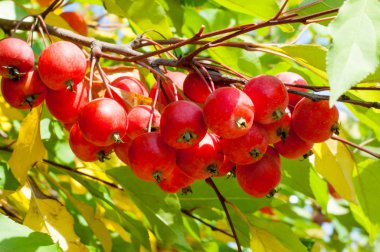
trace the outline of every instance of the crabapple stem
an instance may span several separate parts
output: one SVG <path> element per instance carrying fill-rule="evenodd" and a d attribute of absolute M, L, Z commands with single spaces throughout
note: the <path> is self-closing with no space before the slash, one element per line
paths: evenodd
<path fill-rule="evenodd" d="M 241 246 L 239 240 L 233 223 L 226 205 L 226 200 L 224 196 L 221 193 L 214 182 L 211 178 L 207 178 L 205 181 L 215 192 L 222 206 L 227 218 L 229 224 L 234 238 L 239 252 L 242 252 Z"/>

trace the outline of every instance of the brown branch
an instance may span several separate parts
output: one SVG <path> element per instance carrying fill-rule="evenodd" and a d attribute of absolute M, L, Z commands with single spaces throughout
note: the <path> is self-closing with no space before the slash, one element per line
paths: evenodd
<path fill-rule="evenodd" d="M 299 88 L 308 89 L 317 92 L 323 91 L 330 90 L 330 87 L 328 86 L 312 86 L 308 85 L 308 86 L 296 84 L 284 83 L 284 85 L 290 88 L 294 87 L 295 88 Z M 358 90 L 375 91 L 380 91 L 380 87 L 376 86 L 371 86 L 373 87 L 351 87 L 350 90 Z"/>
<path fill-rule="evenodd" d="M 352 104 L 368 108 L 371 108 L 380 109 L 380 103 L 378 102 L 370 102 L 358 100 L 354 100 L 349 97 L 345 95 L 342 95 L 342 96 L 338 98 L 338 101 Z M 311 93 L 303 92 L 291 89 L 288 89 L 288 93 L 296 94 L 301 96 L 306 97 L 314 101 L 325 100 L 329 100 L 330 98 L 330 96 L 326 95 L 322 95 Z"/>
<path fill-rule="evenodd" d="M 120 186 L 112 183 L 108 181 L 103 180 L 97 177 L 81 172 L 76 168 L 71 168 L 71 167 L 56 163 L 56 162 L 45 159 L 41 160 L 45 163 L 60 169 L 62 169 L 66 171 L 78 174 L 92 179 L 102 183 L 119 190 L 123 190 L 124 189 Z M 10 152 L 10 153 L 14 151 L 8 146 L 0 146 L 0 151 Z"/>
<path fill-rule="evenodd" d="M 226 231 L 217 227 L 214 226 L 208 223 L 202 219 L 192 214 L 191 211 L 183 209 L 181 209 L 181 212 L 186 215 L 200 222 L 206 226 L 207 226 L 213 231 L 217 231 L 222 233 L 232 238 L 234 238 L 234 236 Z"/>
<path fill-rule="evenodd" d="M 380 159 L 380 154 L 378 153 L 376 153 L 360 145 L 358 145 L 347 140 L 334 135 L 331 138 L 335 140 L 339 141 L 347 145 L 349 145 L 359 150 L 367 153 L 375 157 Z"/>
<path fill-rule="evenodd" d="M 215 192 L 222 206 L 227 218 L 229 224 L 234 238 L 239 252 L 243 252 L 242 251 L 240 244 L 235 228 L 228 210 L 226 204 L 227 200 L 225 198 L 221 193 L 214 182 L 211 178 L 207 178 L 205 181 Z"/>
<path fill-rule="evenodd" d="M 88 174 L 81 172 L 77 169 L 73 168 L 60 164 L 56 163 L 56 162 L 45 159 L 41 160 L 45 163 L 57 168 L 64 170 L 71 173 L 75 173 L 88 178 L 95 180 L 113 188 L 123 191 L 123 189 L 121 186 L 114 184 L 113 183 Z"/>

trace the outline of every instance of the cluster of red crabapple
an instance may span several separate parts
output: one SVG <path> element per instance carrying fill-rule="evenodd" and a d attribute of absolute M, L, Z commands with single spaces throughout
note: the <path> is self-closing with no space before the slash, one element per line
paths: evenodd
<path fill-rule="evenodd" d="M 248 80 L 243 89 L 230 86 L 217 85 L 213 86 L 196 72 L 186 75 L 180 72 L 169 72 L 165 74 L 174 83 L 155 83 L 149 93 L 144 84 L 138 80 L 127 76 L 117 78 L 110 85 L 125 91 L 151 97 L 156 103 L 156 107 L 145 105 L 129 106 L 115 91 L 106 92 L 104 96 L 89 101 L 89 86 L 84 80 L 87 68 L 87 60 L 80 48 L 71 42 L 63 41 L 53 43 L 42 52 L 38 61 L 38 69 L 34 65 L 34 54 L 30 46 L 22 40 L 15 38 L 7 38 L 0 41 L 0 62 L 1 88 L 4 99 L 12 106 L 21 109 L 27 109 L 37 106 L 45 100 L 50 113 L 70 130 L 69 142 L 72 150 L 79 159 L 86 161 L 104 160 L 113 149 L 117 156 L 130 167 L 136 176 L 143 180 L 156 182 L 164 191 L 174 193 L 189 186 L 196 180 L 201 180 L 213 176 L 223 176 L 233 170 L 240 185 L 244 191 L 255 197 L 262 197 L 272 192 L 281 180 L 281 163 L 280 156 L 291 159 L 299 159 L 308 154 L 314 143 L 326 141 L 337 130 L 339 113 L 336 107 L 329 108 L 328 101 L 314 101 L 288 92 L 284 83 L 303 85 L 307 85 L 306 81 L 296 73 L 284 72 L 276 76 L 260 75 Z M 293 89 L 305 91 L 302 87 Z"/>

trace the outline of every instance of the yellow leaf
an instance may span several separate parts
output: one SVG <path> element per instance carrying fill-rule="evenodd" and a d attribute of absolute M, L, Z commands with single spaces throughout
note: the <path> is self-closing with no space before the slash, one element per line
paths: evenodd
<path fill-rule="evenodd" d="M 84 217 L 90 228 L 101 243 L 105 252 L 111 251 L 112 247 L 112 239 L 104 223 L 100 220 L 100 216 L 97 215 L 92 207 L 76 199 L 72 196 L 70 192 L 69 192 L 53 179 L 51 177 L 47 176 L 50 181 L 55 184 L 58 188 L 64 192 L 67 197 L 82 215 Z"/>
<path fill-rule="evenodd" d="M 252 236 L 250 244 L 251 250 L 257 252 L 290 252 L 281 242 L 276 239 L 277 238 L 265 230 L 258 228 L 254 227 L 250 227 L 250 229 Z"/>
<path fill-rule="evenodd" d="M 352 177 L 353 171 L 356 165 L 354 160 L 351 154 L 344 144 L 334 140 L 329 140 L 322 143 L 315 144 L 313 150 L 315 157 L 315 168 L 334 188 L 341 197 L 353 203 L 357 204 Z"/>
<path fill-rule="evenodd" d="M 29 209 L 24 220 L 24 224 L 34 230 L 47 233 L 51 236 L 54 242 L 58 242 L 61 248 L 65 251 L 88 251 L 84 245 L 80 243 L 80 240 L 74 230 L 74 220 L 63 204 L 58 201 L 48 197 L 39 191 L 38 187 L 34 185 L 35 181 L 30 183 L 32 190 L 32 195 Z"/>
<path fill-rule="evenodd" d="M 40 118 L 42 109 L 41 105 L 32 110 L 24 119 L 21 124 L 19 132 L 19 136 L 14 148 L 14 150 L 9 160 L 9 164 L 12 172 L 16 179 L 19 181 L 20 185 L 24 185 L 26 180 L 29 169 L 39 161 L 41 161 L 46 156 L 46 151 L 43 144 L 41 140 L 40 131 Z"/>

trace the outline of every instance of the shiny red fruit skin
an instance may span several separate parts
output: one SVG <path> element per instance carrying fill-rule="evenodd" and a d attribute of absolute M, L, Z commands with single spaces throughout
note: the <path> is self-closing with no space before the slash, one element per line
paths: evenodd
<path fill-rule="evenodd" d="M 207 133 L 200 143 L 190 148 L 177 150 L 177 164 L 181 170 L 183 170 L 186 174 L 194 179 L 198 180 L 207 178 L 219 174 L 219 169 L 222 165 L 224 160 L 224 155 L 221 148 L 220 142 L 217 136 L 211 133 Z"/>
<path fill-rule="evenodd" d="M 194 181 L 195 180 L 188 176 L 177 166 L 175 166 L 173 170 L 167 178 L 161 181 L 158 185 L 162 190 L 168 193 L 176 193 L 180 191 L 182 189 L 191 185 Z"/>
<path fill-rule="evenodd" d="M 284 83 L 288 84 L 292 84 L 308 86 L 307 82 L 303 77 L 298 74 L 291 72 L 282 72 L 276 75 L 276 77 L 282 81 Z M 303 97 L 295 94 L 289 93 L 288 94 L 289 101 L 288 106 L 291 111 L 292 111 L 296 105 Z M 286 86 L 287 89 L 290 89 L 303 92 L 307 92 L 309 90 L 304 88 Z"/>
<path fill-rule="evenodd" d="M 160 124 L 160 133 L 164 141 L 169 145 L 174 148 L 178 149 L 182 149 L 189 148 L 196 145 L 202 140 L 205 135 L 207 131 L 207 127 L 204 121 L 203 116 L 202 109 L 192 102 L 188 101 L 176 101 L 166 106 L 162 114 Z M 191 140 L 185 140 L 184 137 L 186 134 L 191 134 Z"/>
<path fill-rule="evenodd" d="M 304 141 L 300 138 L 291 130 L 290 131 L 288 136 L 284 141 L 280 141 L 274 144 L 275 149 L 279 152 L 280 155 L 286 158 L 291 159 L 300 159 L 312 149 L 313 145 L 314 144 L 310 143 Z"/>
<path fill-rule="evenodd" d="M 255 117 L 255 121 L 262 124 L 267 124 L 272 123 L 281 118 L 281 117 L 277 115 L 284 111 L 288 105 L 288 96 L 286 88 L 282 82 L 277 78 L 273 76 L 267 75 L 259 75 L 249 80 L 245 86 L 243 90 L 252 100 L 256 110 Z"/>
<path fill-rule="evenodd" d="M 1 88 L 2 94 L 5 100 L 13 107 L 20 109 L 29 109 L 32 107 L 26 102 L 28 98 L 34 97 L 34 98 L 31 104 L 34 108 L 35 107 L 42 103 L 46 96 L 48 90 L 39 77 L 38 72 L 36 70 L 27 72 L 24 76 L 17 80 L 13 80 L 5 78 L 2 78 L 1 83 Z"/>
<path fill-rule="evenodd" d="M 229 160 L 238 165 L 245 165 L 253 163 L 258 161 L 262 158 L 268 147 L 268 143 L 265 132 L 263 132 L 257 125 L 253 124 L 250 130 L 244 135 L 238 138 L 232 139 L 221 139 L 221 143 L 223 151 L 225 155 Z"/>
<path fill-rule="evenodd" d="M 78 123 L 75 123 L 71 128 L 70 132 L 69 141 L 69 142 L 71 149 L 75 155 L 76 156 L 83 161 L 88 162 L 99 160 L 100 155 L 104 155 L 104 157 L 111 153 L 113 148 L 113 145 L 109 146 L 103 147 L 96 146 L 87 141 L 83 136 L 81 131 L 80 130 Z"/>
<path fill-rule="evenodd" d="M 160 90 L 158 98 L 158 103 L 162 106 L 159 106 L 159 110 L 161 111 L 161 109 L 170 103 L 174 101 L 175 101 L 174 90 L 172 84 L 165 82 L 161 82 L 163 88 L 165 92 L 168 97 L 165 96 L 164 91 Z M 176 87 L 178 95 L 178 100 L 182 100 L 183 98 L 181 94 L 180 93 L 183 89 L 183 84 L 185 79 L 187 75 L 181 72 L 169 72 L 164 75 L 171 79 Z M 150 98 L 154 99 L 156 93 L 157 87 L 157 82 L 155 82 L 151 88 L 149 95 Z"/>
<path fill-rule="evenodd" d="M 331 109 L 329 106 L 329 101 L 323 100 L 315 102 L 307 98 L 303 98 L 296 106 L 293 111 L 292 116 L 291 126 L 295 133 L 304 141 L 314 143 L 323 142 L 327 140 L 332 136 L 334 129 L 338 126 L 339 114 L 338 110 L 335 105 Z"/>
<path fill-rule="evenodd" d="M 122 143 L 114 144 L 114 149 L 115 153 L 120 160 L 129 166 L 130 166 L 129 155 L 129 149 L 132 143 L 132 139 L 130 139 L 126 134 L 122 139 Z"/>
<path fill-rule="evenodd" d="M 183 91 L 186 97 L 193 101 L 194 102 L 198 103 L 203 104 L 207 98 L 211 93 L 211 90 L 208 83 L 203 80 L 201 76 L 197 73 L 193 72 L 188 75 L 184 81 L 183 87 Z"/>
<path fill-rule="evenodd" d="M 158 132 L 153 132 L 149 133 L 146 133 L 139 136 L 134 139 L 129 149 L 129 156 L 130 166 L 135 175 L 141 179 L 147 181 L 155 181 L 159 182 L 169 177 L 171 173 L 176 165 L 176 156 L 175 149 L 172 148 L 165 143 Z"/>
<path fill-rule="evenodd" d="M 236 166 L 236 164 L 232 162 L 225 156 L 224 155 L 224 160 L 222 166 L 219 168 L 218 173 L 219 174 L 213 176 L 217 177 L 222 177 L 226 175 L 233 170 Z"/>
<path fill-rule="evenodd" d="M 127 116 L 128 126 L 126 133 L 131 140 L 132 138 L 132 140 L 138 136 L 147 132 L 148 130 L 149 121 L 151 116 L 152 110 L 152 106 L 144 105 L 140 105 L 133 107 L 129 112 Z M 160 128 L 160 124 L 161 114 L 155 109 L 153 109 L 152 127 L 152 131 L 156 131 Z"/>
<path fill-rule="evenodd" d="M 88 26 L 83 16 L 76 12 L 62 12 L 60 15 L 70 26 L 74 31 L 84 36 L 87 36 L 88 32 Z"/>
<path fill-rule="evenodd" d="M 280 141 L 288 136 L 290 128 L 291 120 L 291 115 L 288 109 L 286 111 L 283 117 L 279 120 L 275 122 L 268 124 L 259 124 L 259 126 L 266 134 L 268 142 L 268 144 L 272 144 Z"/>
<path fill-rule="evenodd" d="M 269 194 L 279 183 L 281 179 L 281 161 L 279 155 L 276 150 L 269 146 L 266 153 L 263 158 L 259 161 L 255 163 L 247 165 L 238 165 L 236 168 L 236 177 L 239 184 L 242 189 L 248 194 L 254 197 L 260 198 L 265 196 Z"/>
<path fill-rule="evenodd" d="M 58 120 L 65 124 L 71 124 L 77 121 L 78 116 L 79 112 L 88 102 L 88 87 L 81 81 L 78 85 L 74 86 L 72 91 L 66 89 L 57 91 L 49 89 L 46 98 L 46 104 L 51 114 Z"/>
<path fill-rule="evenodd" d="M 34 65 L 34 54 L 32 49 L 29 44 L 22 40 L 21 39 L 9 37 L 4 39 L 0 40 L 0 76 L 7 77 L 7 78 L 12 77 L 18 77 L 16 76 L 12 76 L 9 71 L 8 67 L 12 67 L 16 69 L 20 73 L 26 73 L 32 70 Z"/>
<path fill-rule="evenodd" d="M 130 92 L 141 95 L 146 96 L 148 96 L 148 92 L 145 86 L 142 82 L 135 78 L 128 76 L 122 76 L 111 82 L 112 86 L 128 92 Z M 118 102 L 129 112 L 129 111 L 133 108 L 126 104 L 126 103 L 116 92 L 112 91 L 111 90 L 113 98 Z M 105 96 L 106 98 L 110 98 L 111 96 L 106 91 Z"/>
<path fill-rule="evenodd" d="M 214 91 L 206 100 L 203 109 L 203 113 L 205 121 L 209 129 L 223 138 L 230 139 L 237 138 L 246 134 L 252 125 L 255 114 L 255 108 L 250 98 L 244 93 L 236 88 L 228 87 L 223 87 Z M 237 123 L 243 118 L 244 124 L 242 125 Z"/>
<path fill-rule="evenodd" d="M 64 41 L 60 41 L 52 44 L 43 51 L 39 59 L 38 66 L 40 76 L 45 85 L 54 90 L 60 90 L 67 89 L 70 83 L 74 86 L 83 80 L 86 72 L 87 64 L 86 58 L 78 46 L 70 42 Z"/>
<path fill-rule="evenodd" d="M 120 138 L 123 138 L 126 133 L 127 125 L 127 114 L 123 107 L 119 103 L 112 99 L 106 98 L 99 98 L 94 100 L 93 100 L 83 107 L 80 111 L 78 117 L 79 126 L 86 140 L 98 146 L 108 146 L 115 143 L 114 135 L 118 134 Z"/>

